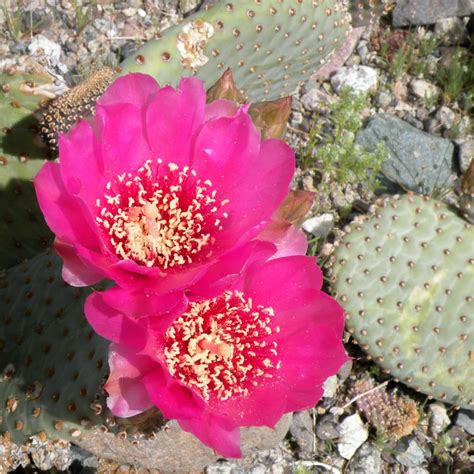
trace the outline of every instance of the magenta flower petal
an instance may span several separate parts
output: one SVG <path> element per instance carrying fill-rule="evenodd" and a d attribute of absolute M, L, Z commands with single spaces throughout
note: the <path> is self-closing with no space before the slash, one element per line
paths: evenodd
<path fill-rule="evenodd" d="M 314 406 L 322 395 L 322 385 L 328 376 L 335 374 L 347 359 L 342 342 L 343 325 L 344 321 L 342 308 L 329 296 L 321 292 L 322 274 L 311 257 L 293 256 L 264 261 L 243 255 L 240 262 L 229 263 L 223 278 L 227 285 L 223 290 L 219 285 L 220 277 L 215 269 L 212 297 L 189 292 L 186 307 L 163 314 L 148 306 L 146 315 L 136 315 L 135 322 L 147 328 L 147 345 L 138 355 L 148 356 L 154 363 L 153 370 L 147 365 L 140 379 L 150 399 L 167 417 L 176 419 L 185 430 L 189 430 L 205 443 L 225 456 L 239 455 L 236 433 L 240 426 L 273 426 L 284 413 Z M 108 319 L 108 313 L 98 307 L 94 317 Z M 230 277 L 239 266 L 240 272 Z"/>
<path fill-rule="evenodd" d="M 102 105 L 131 104 L 137 107 L 142 107 L 146 105 L 154 94 L 160 90 L 160 86 L 152 76 L 145 74 L 136 73 L 132 74 L 128 74 L 117 79 L 113 83 L 99 99 L 98 104 Z"/>
<path fill-rule="evenodd" d="M 251 265 L 264 262 L 274 255 L 276 246 L 269 241 L 262 241 L 256 240 L 243 245 L 237 249 L 226 254 L 224 258 L 220 259 L 215 263 L 209 267 L 205 274 L 199 279 L 198 283 L 190 287 L 187 293 L 194 297 L 207 298 L 211 298 L 220 294 L 227 288 L 231 286 L 236 279 Z"/>
<path fill-rule="evenodd" d="M 252 268 L 245 281 L 244 292 L 264 306 L 277 306 L 273 309 L 287 313 L 295 308 L 295 294 L 299 295 L 298 305 L 303 306 L 319 295 L 319 291 L 322 284 L 322 273 L 313 258 L 302 256 L 291 256 L 269 261 L 265 265 Z M 343 325 L 342 315 L 338 313 L 335 317 Z M 285 292 L 278 292 L 275 296 L 275 288 L 285 288 Z"/>
<path fill-rule="evenodd" d="M 134 416 L 152 407 L 153 405 L 141 381 L 143 375 L 154 368 L 154 362 L 146 356 L 136 355 L 134 351 L 130 351 L 120 346 L 111 345 L 109 357 L 110 375 L 104 387 L 108 394 L 107 405 L 114 415 L 124 418 Z"/>
<path fill-rule="evenodd" d="M 35 177 L 34 183 L 38 201 L 41 209 L 49 226 L 57 236 L 61 240 L 65 242 L 81 242 L 82 245 L 92 247 L 97 244 L 97 237 L 95 229 L 91 227 L 91 223 L 85 215 L 84 205 L 75 197 L 71 195 L 65 186 L 61 176 L 60 165 L 52 162 L 47 162 L 42 168 Z"/>
<path fill-rule="evenodd" d="M 152 157 L 161 159 L 165 164 L 174 163 L 181 168 L 191 165 L 192 157 L 192 147 L 197 132 L 204 122 L 205 110 L 205 92 L 201 82 L 194 78 L 185 78 L 180 81 L 177 91 L 170 87 L 165 87 L 156 93 L 146 109 L 146 132 L 152 153 Z"/>
<path fill-rule="evenodd" d="M 93 293 L 86 300 L 84 309 L 86 317 L 89 323 L 99 335 L 111 341 L 134 349 L 138 351 L 145 347 L 147 340 L 146 326 L 139 324 L 135 321 L 114 309 L 105 302 L 100 293 Z"/>
<path fill-rule="evenodd" d="M 258 237 L 286 195 L 293 172 L 294 156 L 290 148 L 278 140 L 262 141 L 248 113 L 248 107 L 238 108 L 223 100 L 206 106 L 206 93 L 201 82 L 194 78 L 183 79 L 177 90 L 170 87 L 160 88 L 154 80 L 140 74 L 130 74 L 115 81 L 98 103 L 95 116 L 76 125 L 67 135 L 60 138 L 59 163 L 47 163 L 35 180 L 40 206 L 50 227 L 64 246 L 65 276 L 74 285 L 87 284 L 99 275 L 115 281 L 120 287 L 164 294 L 189 288 L 205 277 L 208 284 L 216 265 L 232 270 L 236 265 L 221 264 L 228 253 L 233 261 L 239 249 Z M 278 247 L 279 255 L 287 255 L 303 249 L 296 235 L 267 233 L 268 239 Z M 225 275 L 217 270 L 216 277 L 225 282 Z"/>
<path fill-rule="evenodd" d="M 132 104 L 122 103 L 124 104 L 102 105 L 98 104 L 96 108 L 96 120 L 99 128 L 99 132 L 101 140 L 101 148 L 104 164 L 104 174 L 109 179 L 113 179 L 118 175 L 125 172 L 134 172 L 144 164 L 152 155 L 150 147 L 144 133 L 143 110 Z"/>
<path fill-rule="evenodd" d="M 59 148 L 61 158 L 59 167 L 64 185 L 68 192 L 79 197 L 88 204 L 93 205 L 96 197 L 97 190 L 105 186 L 104 168 L 102 156 L 100 150 L 100 146 L 92 126 L 87 120 L 81 120 L 70 132 L 67 136 L 59 135 Z"/>
<path fill-rule="evenodd" d="M 193 433 L 201 442 L 210 447 L 225 457 L 233 458 L 237 458 L 241 457 L 240 442 L 240 433 L 238 428 L 229 424 L 226 419 L 212 415 L 208 415 L 200 419 L 194 418 L 183 420 L 179 420 L 179 424 L 183 430 Z"/>
<path fill-rule="evenodd" d="M 166 418 L 183 420 L 195 418 L 200 419 L 204 411 L 205 405 L 202 399 L 195 393 L 176 381 L 170 376 L 169 371 L 160 365 L 156 365 L 156 370 L 144 376 L 142 381 L 150 399 L 160 410 Z M 164 389 L 157 389 L 161 387 Z"/>
<path fill-rule="evenodd" d="M 295 226 L 286 222 L 279 220 L 273 220 L 258 234 L 257 239 L 269 242 L 273 242 L 277 248 L 277 252 L 271 257 L 274 259 L 288 256 L 299 255 L 305 255 L 308 248 L 308 242 L 303 232 Z"/>
<path fill-rule="evenodd" d="M 54 243 L 54 248 L 63 260 L 62 278 L 69 284 L 72 286 L 79 287 L 92 285 L 97 283 L 106 278 L 102 271 L 94 266 L 89 262 L 84 262 L 74 247 L 56 239 Z"/>

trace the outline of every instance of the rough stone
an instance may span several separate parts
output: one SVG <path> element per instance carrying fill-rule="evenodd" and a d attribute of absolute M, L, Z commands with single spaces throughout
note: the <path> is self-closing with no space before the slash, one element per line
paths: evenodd
<path fill-rule="evenodd" d="M 316 434 L 319 439 L 324 440 L 331 439 L 335 439 L 339 437 L 340 432 L 340 428 L 339 424 L 333 415 L 326 415 L 317 421 L 316 426 Z"/>
<path fill-rule="evenodd" d="M 439 94 L 439 88 L 433 84 L 425 80 L 421 79 L 415 79 L 410 82 L 410 88 L 413 94 L 420 99 L 424 100 L 425 99 L 431 99 Z"/>
<path fill-rule="evenodd" d="M 371 118 L 365 128 L 357 134 L 356 142 L 372 151 L 381 140 L 385 141 L 389 156 L 382 166 L 382 180 L 390 189 L 395 184 L 421 194 L 431 195 L 433 190 L 443 188 L 449 184 L 452 174 L 453 164 L 454 146 L 450 140 L 432 136 L 415 128 L 398 118 L 387 114 L 380 114 Z"/>
<path fill-rule="evenodd" d="M 337 446 L 339 454 L 344 458 L 348 460 L 352 458 L 357 450 L 368 438 L 368 430 L 357 413 L 345 418 L 340 425 L 340 438 Z"/>
<path fill-rule="evenodd" d="M 309 457 L 313 452 L 314 435 L 313 428 L 313 420 L 309 412 L 309 411 L 295 412 L 290 427 L 290 432 L 296 443 L 297 443 L 300 450 L 300 456 Z"/>
<path fill-rule="evenodd" d="M 320 89 L 319 85 L 316 83 L 312 83 L 312 81 L 308 81 L 307 85 L 305 85 L 304 93 L 301 98 L 301 102 L 305 109 L 311 111 L 316 111 L 321 109 L 321 107 L 328 103 L 328 100 L 330 100 L 330 96 L 324 91 Z M 311 82 L 312 87 L 308 84 Z"/>
<path fill-rule="evenodd" d="M 81 447 L 102 458 L 111 459 L 118 463 L 128 464 L 149 469 L 159 469 L 168 472 L 173 471 L 182 472 L 197 471 L 214 462 L 218 457 L 213 450 L 205 446 L 191 434 L 181 430 L 176 421 L 171 421 L 166 424 L 166 428 L 158 431 L 154 440 L 141 440 L 138 445 L 134 445 L 131 441 L 118 439 L 113 433 L 102 433 L 99 429 L 76 443 Z M 244 457 L 251 455 L 257 449 L 268 449 L 278 444 L 286 434 L 291 423 L 292 415 L 287 413 L 279 422 L 274 430 L 266 427 L 250 427 L 241 429 L 241 440 L 242 452 Z M 182 453 L 187 453 L 184 457 Z"/>
<path fill-rule="evenodd" d="M 464 141 L 458 145 L 459 153 L 459 161 L 460 169 L 463 174 L 467 171 L 469 167 L 471 162 L 474 158 L 474 139 L 471 139 Z"/>
<path fill-rule="evenodd" d="M 393 98 L 391 94 L 387 92 L 382 92 L 378 95 L 377 100 L 377 105 L 382 108 L 384 109 L 391 105 Z"/>
<path fill-rule="evenodd" d="M 436 23 L 435 28 L 435 33 L 436 35 L 444 46 L 449 46 L 462 44 L 464 42 L 468 39 L 468 33 L 466 24 L 461 18 L 455 17 L 451 17 L 442 19 Z"/>
<path fill-rule="evenodd" d="M 337 94 L 345 87 L 351 87 L 355 92 L 366 93 L 377 88 L 379 80 L 377 70 L 367 66 L 363 66 L 355 65 L 357 66 L 345 67 L 340 68 L 336 74 L 331 79 L 331 83 Z"/>
<path fill-rule="evenodd" d="M 352 459 L 345 471 L 349 474 L 383 474 L 383 465 L 380 451 L 371 443 L 366 443 L 361 446 Z"/>
<path fill-rule="evenodd" d="M 446 407 L 441 402 L 436 402 L 428 406 L 428 408 L 431 413 L 430 426 L 430 430 L 432 434 L 437 435 L 441 434 L 451 423 L 451 421 L 447 413 Z"/>
<path fill-rule="evenodd" d="M 317 237 L 326 237 L 334 226 L 334 218 L 333 214 L 327 213 L 321 215 L 312 217 L 303 222 L 302 227 L 305 231 Z"/>
<path fill-rule="evenodd" d="M 58 68 L 60 72 L 64 73 L 67 69 L 64 64 L 62 64 L 60 60 L 61 54 L 61 46 L 42 35 L 38 34 L 39 35 L 35 35 L 28 46 L 28 50 L 30 54 L 35 55 L 42 55 L 46 56 L 50 65 Z"/>
<path fill-rule="evenodd" d="M 398 0 L 397 4 L 392 13 L 392 20 L 394 28 L 410 25 L 416 25 L 433 24 L 443 18 L 462 16 L 467 16 L 474 13 L 474 2 L 471 0 Z"/>
<path fill-rule="evenodd" d="M 394 449 L 396 450 L 395 457 L 398 462 L 404 466 L 409 467 L 416 467 L 421 465 L 425 460 L 425 454 L 423 450 L 419 445 L 415 439 L 411 438 L 406 438 L 399 441 Z"/>
<path fill-rule="evenodd" d="M 462 427 L 465 431 L 474 436 L 474 411 L 464 410 L 460 410 L 456 418 L 456 425 Z"/>
<path fill-rule="evenodd" d="M 441 125 L 447 129 L 451 129 L 454 125 L 456 123 L 457 117 L 456 113 L 448 107 L 447 106 L 443 106 L 438 109 L 438 110 L 436 114 L 436 118 L 437 118 Z"/>

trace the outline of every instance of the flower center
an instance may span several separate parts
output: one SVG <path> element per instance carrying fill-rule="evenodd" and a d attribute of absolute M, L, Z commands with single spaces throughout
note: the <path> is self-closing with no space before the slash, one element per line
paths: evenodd
<path fill-rule="evenodd" d="M 251 298 L 246 299 L 242 293 L 235 291 L 227 291 L 217 298 L 189 304 L 187 311 L 174 321 L 165 334 L 165 359 L 171 374 L 176 377 L 184 384 L 196 389 L 206 401 L 213 395 L 220 400 L 226 400 L 235 395 L 248 395 L 250 387 L 259 385 L 259 379 L 273 377 L 275 371 L 280 368 L 281 363 L 278 359 L 278 343 L 272 340 L 272 334 L 280 332 L 280 328 L 273 324 L 274 311 L 271 307 L 253 306 Z"/>
<path fill-rule="evenodd" d="M 212 253 L 211 249 L 204 250 L 216 241 L 215 235 L 223 228 L 221 224 L 229 215 L 221 210 L 229 201 L 218 201 L 215 191 L 210 180 L 203 181 L 196 177 L 196 172 L 186 167 L 181 170 L 176 164 L 169 163 L 166 175 L 154 179 L 150 159 L 134 175 L 130 173 L 118 175 L 114 182 L 107 183 L 104 199 L 97 199 L 96 203 L 99 213 L 96 220 L 105 233 L 110 244 L 118 257 L 149 267 L 159 266 L 164 269 L 193 262 L 202 257 L 209 257 Z M 158 165 L 163 163 L 158 159 Z"/>

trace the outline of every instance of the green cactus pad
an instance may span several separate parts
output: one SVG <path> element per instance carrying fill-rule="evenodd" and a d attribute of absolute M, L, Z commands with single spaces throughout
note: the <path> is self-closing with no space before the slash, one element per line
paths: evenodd
<path fill-rule="evenodd" d="M 205 11 L 199 12 L 189 17 L 181 24 L 166 30 L 159 39 L 150 41 L 121 64 L 122 72 L 143 72 L 154 76 L 160 84 L 176 85 L 181 77 L 196 74 L 210 88 L 228 67 L 232 69 L 235 82 L 244 97 L 251 100 L 269 100 L 289 95 L 300 84 L 325 63 L 336 49 L 342 46 L 350 24 L 338 0 L 309 1 L 242 0 L 233 2 L 223 1 Z"/>
<path fill-rule="evenodd" d="M 98 393 L 108 369 L 107 358 L 108 343 L 95 334 L 88 325 L 83 315 L 83 302 L 90 290 L 77 289 L 66 285 L 61 278 L 61 260 L 51 252 L 46 252 L 25 263 L 9 270 L 0 280 L 0 369 L 4 371 L 0 383 L 0 398 L 3 404 L 0 431 L 10 432 L 13 441 L 21 443 L 29 436 L 44 431 L 50 439 L 76 439 L 91 426 L 104 423 L 91 407 L 97 404 L 100 408 L 104 402 Z"/>
<path fill-rule="evenodd" d="M 466 408 L 474 409 L 474 302 L 473 298 L 474 276 L 474 228 L 441 203 L 419 196 L 407 196 L 385 200 L 372 216 L 351 225 L 332 257 L 330 272 L 334 293 L 346 311 L 346 327 L 363 349 L 389 373 L 409 386 L 432 397 Z"/>
<path fill-rule="evenodd" d="M 51 243 L 52 236 L 45 223 L 36 201 L 32 181 L 47 156 L 47 149 L 41 142 L 37 134 L 38 120 L 35 114 L 53 95 L 51 91 L 52 78 L 46 74 L 39 71 L 19 72 L 12 69 L 0 74 L 0 240 L 2 244 L 0 251 L 0 268 L 7 268 L 35 255 Z"/>

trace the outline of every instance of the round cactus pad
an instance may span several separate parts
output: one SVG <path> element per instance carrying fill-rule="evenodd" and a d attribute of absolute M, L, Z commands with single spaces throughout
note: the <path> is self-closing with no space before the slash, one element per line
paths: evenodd
<path fill-rule="evenodd" d="M 361 222 L 354 223 L 340 243 L 332 259 L 331 279 L 336 296 L 346 310 L 347 328 L 354 338 L 386 371 L 409 386 L 432 397 L 466 408 L 474 409 L 474 227 L 459 217 L 445 205 L 425 197 L 417 196 L 405 196 L 385 200 L 375 213 Z"/>

